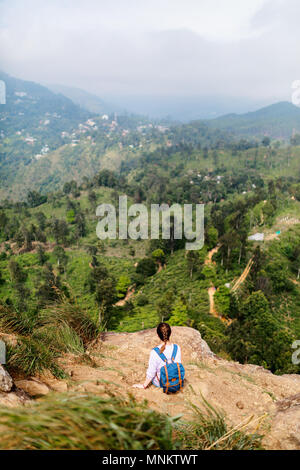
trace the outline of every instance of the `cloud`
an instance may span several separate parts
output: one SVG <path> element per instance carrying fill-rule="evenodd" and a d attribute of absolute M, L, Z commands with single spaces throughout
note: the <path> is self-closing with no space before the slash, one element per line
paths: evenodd
<path fill-rule="evenodd" d="M 299 17 L 300 7 L 298 0 L 164 0 L 113 0 L 109 2 L 101 0 L 53 0 L 49 2 L 37 0 L 5 0 L 0 3 L 0 51 L 3 68 L 10 73 L 25 79 L 51 83 L 59 83 L 80 87 L 99 94 L 144 94 L 197 95 L 224 94 L 235 96 L 289 98 L 291 81 L 300 78 L 299 57 L 300 33 L 297 22 Z"/>

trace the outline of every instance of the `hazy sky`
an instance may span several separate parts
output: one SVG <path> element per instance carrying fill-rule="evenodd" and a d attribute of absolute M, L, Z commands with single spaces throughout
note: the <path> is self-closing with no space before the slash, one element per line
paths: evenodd
<path fill-rule="evenodd" d="M 18 77 L 44 83 L 57 83 L 79 87 L 101 95 L 112 94 L 177 95 L 223 95 L 239 97 L 270 99 L 290 99 L 292 81 L 300 78 L 300 0 L 83 0 L 0 0 L 0 69 Z"/>

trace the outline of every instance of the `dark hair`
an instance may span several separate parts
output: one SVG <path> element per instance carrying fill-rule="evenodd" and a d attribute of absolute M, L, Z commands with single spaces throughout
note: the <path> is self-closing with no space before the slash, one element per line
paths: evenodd
<path fill-rule="evenodd" d="M 161 354 L 165 350 L 166 344 L 166 343 L 169 339 L 171 334 L 171 328 L 169 324 L 162 322 L 157 327 L 157 333 L 159 337 L 165 344 L 161 347 L 160 352 Z"/>

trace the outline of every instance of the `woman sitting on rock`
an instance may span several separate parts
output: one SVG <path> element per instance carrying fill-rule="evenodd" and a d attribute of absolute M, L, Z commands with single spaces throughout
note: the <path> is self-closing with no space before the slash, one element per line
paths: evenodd
<path fill-rule="evenodd" d="M 151 383 L 157 387 L 162 387 L 165 393 L 174 393 L 178 391 L 183 387 L 184 381 L 184 369 L 181 363 L 181 351 L 179 345 L 170 343 L 171 329 L 170 325 L 166 323 L 160 323 L 157 328 L 157 332 L 158 336 L 162 342 L 160 345 L 152 349 L 150 354 L 149 363 L 144 384 L 136 384 L 132 387 L 139 388 L 147 388 Z"/>

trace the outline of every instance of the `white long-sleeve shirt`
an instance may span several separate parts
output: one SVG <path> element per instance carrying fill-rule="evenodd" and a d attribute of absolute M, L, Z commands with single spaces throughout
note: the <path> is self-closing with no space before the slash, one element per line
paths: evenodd
<path fill-rule="evenodd" d="M 149 363 L 146 375 L 148 379 L 152 379 L 153 383 L 157 386 L 159 386 L 160 372 L 161 367 L 165 365 L 165 363 L 159 356 L 156 351 L 155 352 L 152 348 L 149 359 Z M 174 344 L 167 344 L 165 349 L 163 353 L 169 362 L 171 362 L 171 357 L 173 352 Z M 177 352 L 174 361 L 181 363 L 181 350 L 179 345 L 177 345 Z M 163 343 L 158 346 L 159 349 L 165 344 Z"/>

